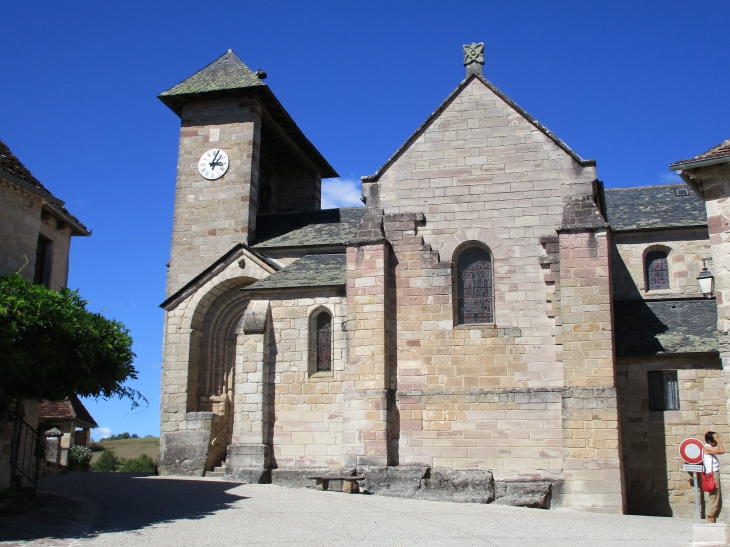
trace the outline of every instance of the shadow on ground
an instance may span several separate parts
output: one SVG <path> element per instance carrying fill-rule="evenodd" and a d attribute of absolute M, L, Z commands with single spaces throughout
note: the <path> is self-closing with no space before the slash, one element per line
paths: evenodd
<path fill-rule="evenodd" d="M 0 518 L 0 542 L 23 541 L 47 538 L 60 539 L 78 538 L 86 534 L 93 536 L 104 533 L 138 530 L 155 524 L 183 519 L 201 519 L 215 512 L 231 508 L 234 503 L 248 498 L 227 492 L 240 484 L 220 481 L 169 479 L 153 478 L 149 475 L 128 473 L 82 473 L 78 472 L 56 477 L 42 478 L 39 485 L 37 509 L 25 514 Z"/>

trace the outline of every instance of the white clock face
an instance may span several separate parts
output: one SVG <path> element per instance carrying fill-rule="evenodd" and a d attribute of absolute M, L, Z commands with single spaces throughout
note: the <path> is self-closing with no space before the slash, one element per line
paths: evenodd
<path fill-rule="evenodd" d="M 213 149 L 204 153 L 200 159 L 198 166 L 200 174 L 205 178 L 209 180 L 214 180 L 223 176 L 226 172 L 229 166 L 229 160 L 227 155 L 222 149 Z"/>

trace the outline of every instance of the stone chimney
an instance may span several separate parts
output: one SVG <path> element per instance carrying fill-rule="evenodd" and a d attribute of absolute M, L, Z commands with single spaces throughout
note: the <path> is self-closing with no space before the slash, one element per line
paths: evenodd
<path fill-rule="evenodd" d="M 484 43 L 463 44 L 464 60 L 464 65 L 466 68 L 466 76 L 467 78 L 473 74 L 482 77 L 482 66 L 484 63 Z"/>

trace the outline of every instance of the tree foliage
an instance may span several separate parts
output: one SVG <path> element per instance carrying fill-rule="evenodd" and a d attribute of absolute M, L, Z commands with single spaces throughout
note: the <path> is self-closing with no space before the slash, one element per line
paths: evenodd
<path fill-rule="evenodd" d="M 72 395 L 108 398 L 115 397 L 130 399 L 133 406 L 138 406 L 140 400 L 146 401 L 142 395 L 124 384 L 128 379 L 137 379 L 137 372 L 133 365 L 132 338 L 123 323 L 86 310 L 86 303 L 76 291 L 65 289 L 58 292 L 27 282 L 17 273 L 0 277 L 0 416 L 7 417 L 12 401 L 18 399 L 61 400 Z"/>
<path fill-rule="evenodd" d="M 119 457 L 118 459 L 113 450 L 104 450 L 99 458 L 91 467 L 92 471 L 99 472 L 115 472 L 121 463 Z"/>
<path fill-rule="evenodd" d="M 80 445 L 74 445 L 69 449 L 68 459 L 69 469 L 75 471 L 88 471 L 90 466 L 90 462 L 92 458 L 92 451 L 87 447 Z"/>

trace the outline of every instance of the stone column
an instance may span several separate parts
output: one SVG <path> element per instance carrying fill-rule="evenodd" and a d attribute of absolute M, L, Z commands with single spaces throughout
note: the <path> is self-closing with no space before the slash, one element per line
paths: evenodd
<path fill-rule="evenodd" d="M 344 386 L 343 467 L 386 466 L 388 461 L 387 404 L 388 372 L 386 365 L 386 333 L 385 329 L 386 297 L 385 277 L 387 269 L 388 245 L 382 235 L 382 212 L 375 210 L 367 213 L 347 251 L 347 322 L 349 337 L 346 365 L 346 381 Z"/>
<path fill-rule="evenodd" d="M 270 482 L 270 457 L 271 449 L 268 437 L 268 418 L 267 405 L 269 366 L 270 307 L 268 301 L 252 301 L 247 308 L 241 322 L 241 330 L 236 348 L 236 361 L 234 391 L 234 418 L 232 443 L 228 448 L 224 474 L 227 478 L 251 483 Z"/>
<path fill-rule="evenodd" d="M 563 328 L 562 337 L 565 387 L 563 391 L 564 485 L 563 492 L 556 495 L 555 505 L 622 513 L 624 505 L 619 440 L 617 398 L 614 377 L 614 364 L 608 231 L 603 227 L 562 229 L 559 236 L 560 252 L 560 299 Z"/>

